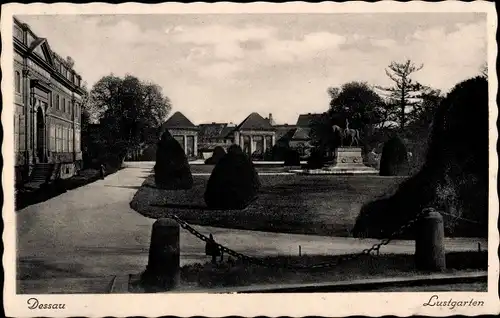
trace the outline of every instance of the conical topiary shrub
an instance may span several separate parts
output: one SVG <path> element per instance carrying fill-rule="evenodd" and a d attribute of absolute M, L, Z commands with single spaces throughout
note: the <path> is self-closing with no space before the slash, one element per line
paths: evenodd
<path fill-rule="evenodd" d="M 308 159 L 307 163 L 307 167 L 310 169 L 321 169 L 323 166 L 324 160 L 322 151 L 318 149 L 314 149 L 311 153 L 311 155 Z"/>
<path fill-rule="evenodd" d="M 228 153 L 216 164 L 208 181 L 204 197 L 206 203 L 210 208 L 227 210 L 232 209 L 244 209 L 252 201 L 256 198 L 258 190 L 260 186 L 260 181 L 257 173 L 251 161 L 243 152 L 238 145 L 233 145 L 228 149 Z"/>
<path fill-rule="evenodd" d="M 380 176 L 401 176 L 408 175 L 409 169 L 408 156 L 406 147 L 401 139 L 397 135 L 388 140 L 384 145 L 381 159 L 380 164 Z"/>
<path fill-rule="evenodd" d="M 163 189 L 173 190 L 182 189 L 190 189 L 193 184 L 193 180 L 186 154 L 178 142 L 172 137 L 168 131 L 165 131 L 158 144 L 156 155 L 156 163 L 154 167 L 156 186 Z"/>
<path fill-rule="evenodd" d="M 220 146 L 216 146 L 214 149 L 211 157 L 205 160 L 205 164 L 215 165 L 216 164 L 224 157 L 226 153 L 224 149 Z"/>
<path fill-rule="evenodd" d="M 300 166 L 300 155 L 297 150 L 292 149 L 288 149 L 285 155 L 284 165 L 287 166 Z"/>

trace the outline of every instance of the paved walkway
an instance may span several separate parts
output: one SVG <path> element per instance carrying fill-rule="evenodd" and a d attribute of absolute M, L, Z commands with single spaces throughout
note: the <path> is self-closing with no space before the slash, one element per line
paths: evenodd
<path fill-rule="evenodd" d="M 146 218 L 131 209 L 128 204 L 137 190 L 145 179 L 151 172 L 152 164 L 129 163 L 129 167 L 109 176 L 105 179 L 68 192 L 45 202 L 31 206 L 17 212 L 17 232 L 18 280 L 35 280 L 47 278 L 78 278 L 139 273 L 144 270 L 146 265 L 152 224 L 154 220 Z M 195 226 L 204 234 L 212 233 L 218 242 L 240 252 L 252 255 L 297 255 L 299 244 L 304 254 L 338 254 L 358 252 L 378 241 L 369 239 L 361 240 L 350 238 L 341 238 L 249 231 Z M 204 243 L 184 230 L 181 233 L 181 264 L 208 260 L 204 254 Z M 448 251 L 477 250 L 478 239 L 447 239 L 446 246 Z M 382 249 L 381 253 L 413 253 L 414 246 L 412 241 L 397 241 Z M 482 240 L 481 245 L 486 248 L 486 241 Z"/>

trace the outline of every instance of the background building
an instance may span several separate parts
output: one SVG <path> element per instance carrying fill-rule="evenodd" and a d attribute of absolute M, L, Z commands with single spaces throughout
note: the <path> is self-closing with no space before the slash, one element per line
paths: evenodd
<path fill-rule="evenodd" d="M 69 57 L 64 59 L 51 50 L 47 39 L 38 37 L 28 26 L 15 18 L 13 22 L 14 63 L 14 138 L 16 183 L 23 183 L 30 180 L 57 177 L 65 178 L 74 175 L 81 165 L 82 155 L 80 140 L 81 128 L 81 104 L 84 91 L 81 87 L 81 77 L 73 69 L 74 62 Z"/>
<path fill-rule="evenodd" d="M 188 158 L 196 158 L 198 155 L 198 127 L 193 124 L 187 117 L 180 112 L 176 112 L 161 126 L 160 137 L 166 129 L 178 142 L 184 150 Z"/>

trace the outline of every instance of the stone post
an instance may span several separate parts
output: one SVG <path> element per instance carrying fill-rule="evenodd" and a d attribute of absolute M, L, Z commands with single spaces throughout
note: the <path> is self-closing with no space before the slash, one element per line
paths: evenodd
<path fill-rule="evenodd" d="M 150 286 L 154 286 L 163 290 L 170 290 L 174 288 L 178 285 L 180 278 L 180 248 L 179 241 L 180 229 L 178 223 L 171 219 L 163 218 L 157 220 L 153 225 L 149 254 L 148 264 L 146 270 L 142 275 L 142 282 Z"/>
<path fill-rule="evenodd" d="M 446 269 L 446 264 L 444 242 L 444 223 L 441 214 L 435 211 L 428 212 L 430 213 L 417 223 L 416 235 L 415 256 L 416 267 L 418 270 L 429 271 L 442 271 Z"/>

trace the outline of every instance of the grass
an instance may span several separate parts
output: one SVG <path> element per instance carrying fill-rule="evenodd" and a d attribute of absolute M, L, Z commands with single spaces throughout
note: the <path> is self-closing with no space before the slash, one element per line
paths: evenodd
<path fill-rule="evenodd" d="M 154 185 L 154 176 L 149 176 L 135 195 L 131 203 L 131 207 L 143 215 L 154 219 L 171 216 L 175 214 L 184 220 L 193 224 L 241 229 L 304 234 L 311 234 L 333 236 L 348 236 L 362 205 L 380 195 L 394 190 L 404 178 L 398 178 L 371 176 L 339 176 L 325 175 L 321 176 L 293 175 L 260 175 L 262 185 L 257 200 L 252 203 L 244 210 L 233 210 L 225 211 L 208 209 L 204 201 L 204 193 L 209 176 L 195 176 L 192 190 L 176 190 L 172 191 L 156 189 Z M 202 169 L 209 169 L 205 166 L 192 166 L 192 173 L 198 173 Z M 265 171 L 275 171 L 280 168 L 269 168 Z M 163 205 L 161 208 L 150 205 Z"/>
<path fill-rule="evenodd" d="M 354 260 L 339 262 L 339 256 L 321 256 L 267 257 L 262 259 L 266 261 L 276 263 L 315 264 L 327 262 L 336 262 L 335 266 L 330 268 L 318 270 L 293 270 L 280 267 L 266 267 L 234 261 L 225 260 L 216 264 L 209 263 L 188 265 L 181 268 L 181 286 L 202 287 L 209 288 L 277 284 L 294 284 L 345 281 L 373 278 L 410 277 L 419 274 L 427 274 L 419 271 L 415 268 L 413 255 L 403 255 L 387 254 L 376 257 L 372 256 L 364 256 Z M 446 254 L 447 269 L 444 273 L 461 273 L 488 269 L 487 252 L 456 252 Z"/>

